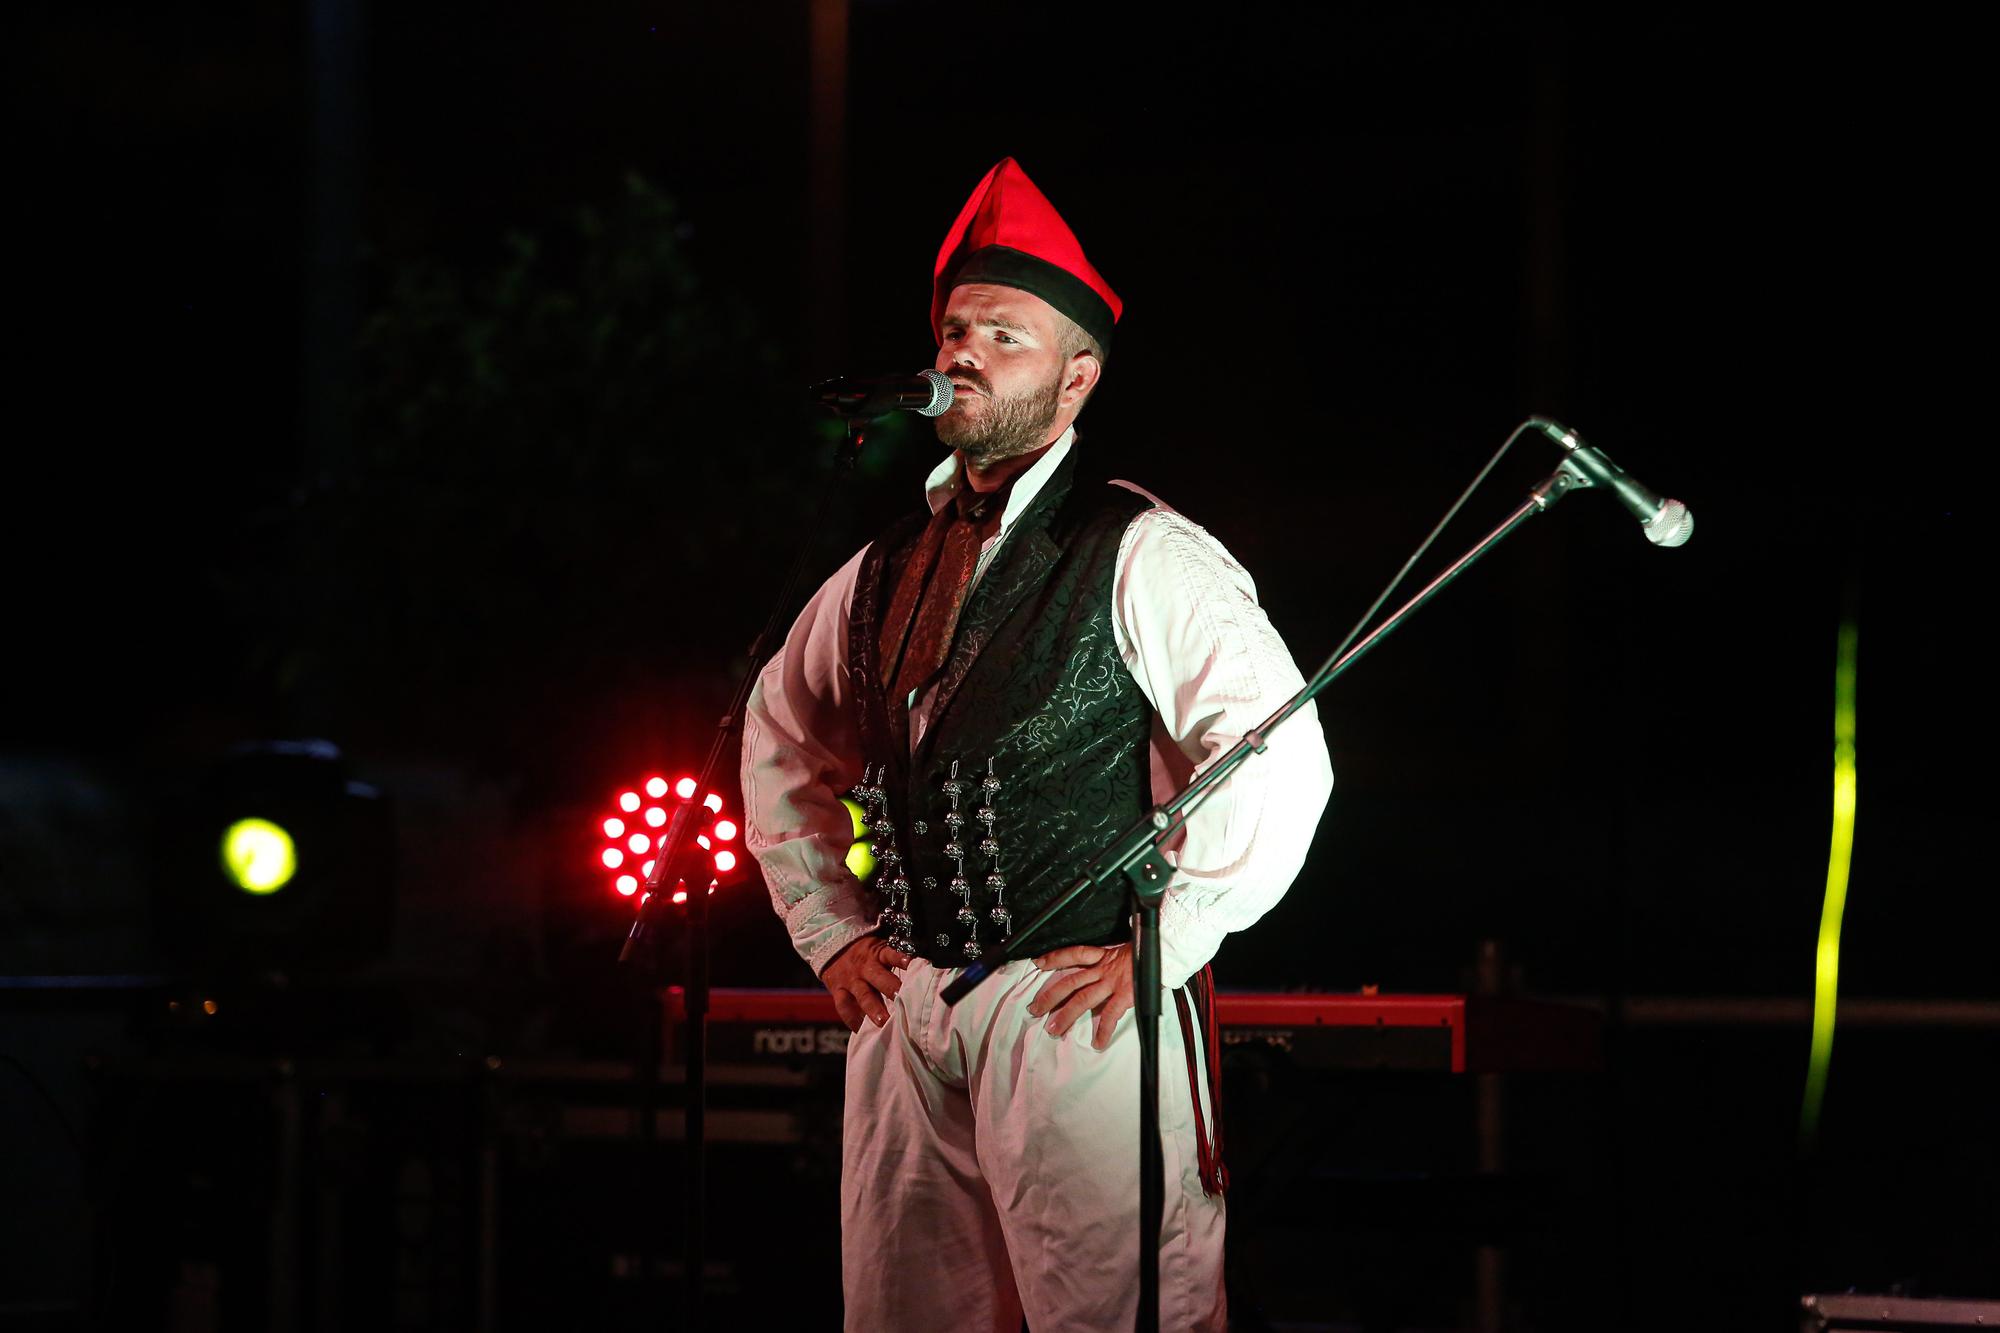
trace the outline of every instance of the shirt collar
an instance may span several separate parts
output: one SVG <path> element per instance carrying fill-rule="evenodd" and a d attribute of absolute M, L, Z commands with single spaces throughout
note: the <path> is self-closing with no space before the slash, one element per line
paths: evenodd
<path fill-rule="evenodd" d="M 1073 425 L 1064 431 L 1033 465 L 1013 482 L 1001 521 L 1002 534 L 1025 511 L 1053 474 L 1074 443 L 1076 430 Z M 954 452 L 948 455 L 926 479 L 926 500 L 932 513 L 936 513 L 952 500 L 963 483 L 958 455 Z"/>

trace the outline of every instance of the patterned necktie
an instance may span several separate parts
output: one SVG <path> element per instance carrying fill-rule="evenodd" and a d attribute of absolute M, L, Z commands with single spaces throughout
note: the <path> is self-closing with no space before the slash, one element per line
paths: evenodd
<path fill-rule="evenodd" d="M 883 678 L 892 712 L 901 713 L 913 693 L 925 687 L 944 668 L 960 615 L 968 595 L 984 541 L 998 529 L 1009 488 L 983 494 L 963 485 L 949 505 L 941 507 L 919 537 L 901 574 L 884 619 L 880 649 Z"/>

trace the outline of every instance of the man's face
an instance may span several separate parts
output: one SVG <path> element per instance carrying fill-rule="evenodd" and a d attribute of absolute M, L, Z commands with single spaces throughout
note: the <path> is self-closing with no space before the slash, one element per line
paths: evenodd
<path fill-rule="evenodd" d="M 984 283 L 959 286 L 952 291 L 941 326 L 942 340 L 934 366 L 958 386 L 952 407 L 935 421 L 939 439 L 974 464 L 991 463 L 1029 453 L 1051 442 L 1072 419 L 1081 394 L 1066 393 L 1072 370 L 1060 346 L 1059 316 L 1043 299 L 1014 288 Z"/>

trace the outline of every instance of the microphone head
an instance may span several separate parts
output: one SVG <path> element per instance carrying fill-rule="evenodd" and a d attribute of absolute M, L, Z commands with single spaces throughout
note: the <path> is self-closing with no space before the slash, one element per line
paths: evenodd
<path fill-rule="evenodd" d="M 1683 503 L 1674 499 L 1667 499 L 1652 519 L 1646 521 L 1642 527 L 1648 539 L 1655 544 L 1664 547 L 1676 547 L 1684 544 L 1692 534 L 1694 521 L 1691 513 Z"/>
<path fill-rule="evenodd" d="M 948 377 L 935 369 L 926 369 L 921 372 L 921 377 L 929 382 L 932 392 L 931 403 L 916 409 L 921 415 L 929 417 L 939 416 L 950 408 L 954 400 L 955 388 Z"/>

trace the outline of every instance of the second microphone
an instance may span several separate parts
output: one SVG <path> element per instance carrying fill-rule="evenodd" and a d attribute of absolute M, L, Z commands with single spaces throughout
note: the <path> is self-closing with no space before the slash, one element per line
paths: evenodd
<path fill-rule="evenodd" d="M 933 369 L 927 369 L 914 376 L 874 377 L 843 377 L 826 380 L 812 386 L 808 392 L 816 403 L 840 415 L 851 417 L 875 417 L 901 410 L 913 411 L 929 417 L 939 416 L 951 407 L 954 397 L 954 386 L 945 375 Z"/>

